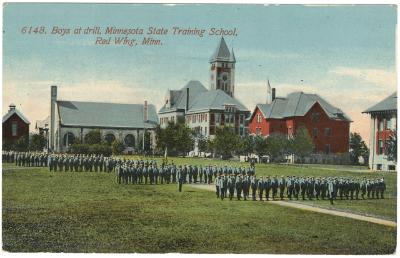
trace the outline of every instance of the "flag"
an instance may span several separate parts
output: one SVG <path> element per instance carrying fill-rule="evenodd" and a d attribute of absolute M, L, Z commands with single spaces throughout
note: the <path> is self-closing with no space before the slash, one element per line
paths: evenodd
<path fill-rule="evenodd" d="M 267 79 L 267 102 L 265 103 L 270 104 L 272 103 L 272 91 L 269 81 L 269 79 Z"/>

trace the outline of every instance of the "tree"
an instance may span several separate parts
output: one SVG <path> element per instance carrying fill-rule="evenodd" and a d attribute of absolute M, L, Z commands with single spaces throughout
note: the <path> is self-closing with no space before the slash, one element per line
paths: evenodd
<path fill-rule="evenodd" d="M 227 159 L 231 157 L 236 152 L 237 152 L 239 144 L 239 138 L 234 132 L 233 128 L 228 126 L 223 126 L 225 127 L 217 127 L 215 137 L 212 141 L 212 146 L 215 152 L 215 154 L 222 156 L 222 159 Z"/>
<path fill-rule="evenodd" d="M 258 155 L 259 159 L 263 156 L 267 154 L 267 143 L 265 138 L 259 135 L 258 134 L 255 138 L 254 136 L 254 152 Z"/>
<path fill-rule="evenodd" d="M 269 156 L 271 162 L 276 161 L 277 161 L 282 158 L 286 154 L 288 154 L 288 149 L 289 143 L 288 138 L 284 135 L 280 133 L 273 133 L 266 138 L 266 152 Z"/>
<path fill-rule="evenodd" d="M 290 152 L 295 155 L 301 158 L 302 161 L 307 156 L 311 154 L 314 148 L 314 145 L 312 139 L 309 134 L 307 129 L 303 127 L 302 127 L 300 128 L 299 128 L 291 141 Z"/>
<path fill-rule="evenodd" d="M 41 134 L 32 134 L 30 138 L 29 149 L 31 150 L 38 151 L 42 151 L 44 148 L 46 144 L 46 140 L 45 137 Z"/>
<path fill-rule="evenodd" d="M 387 145 L 387 157 L 389 161 L 395 161 L 393 162 L 397 163 L 397 130 L 394 130 L 391 134 L 389 138 L 386 143 Z"/>
<path fill-rule="evenodd" d="M 121 153 L 124 151 L 125 147 L 122 141 L 121 141 L 117 139 L 113 141 L 112 146 L 112 153 L 115 155 L 123 154 Z"/>
<path fill-rule="evenodd" d="M 368 148 L 364 141 L 362 140 L 361 135 L 355 132 L 350 134 L 349 150 L 350 162 L 357 165 L 359 164 L 359 157 L 363 157 L 365 163 L 368 160 L 369 152 Z"/>
<path fill-rule="evenodd" d="M 239 153 L 243 155 L 246 155 L 247 157 L 254 152 L 255 141 L 255 137 L 252 135 L 247 134 L 247 135 L 240 137 L 239 144 Z"/>
<path fill-rule="evenodd" d="M 194 135 L 191 129 L 184 124 L 180 122 L 176 123 L 172 122 L 169 122 L 166 128 L 161 128 L 159 125 L 156 129 L 156 143 L 157 149 L 161 152 L 165 152 L 169 155 L 175 156 L 180 154 L 185 155 L 194 148 Z"/>
<path fill-rule="evenodd" d="M 101 142 L 101 134 L 99 129 L 92 129 L 85 135 L 84 139 L 85 143 L 90 145 L 93 144 L 100 144 Z"/>
<path fill-rule="evenodd" d="M 198 151 L 203 153 L 207 151 L 208 149 L 208 145 L 207 138 L 202 135 L 198 135 L 197 138 Z"/>

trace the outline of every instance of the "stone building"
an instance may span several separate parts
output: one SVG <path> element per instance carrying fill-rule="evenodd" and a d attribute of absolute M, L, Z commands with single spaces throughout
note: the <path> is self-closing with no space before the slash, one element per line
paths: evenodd
<path fill-rule="evenodd" d="M 205 137 L 214 137 L 217 127 L 222 126 L 232 126 L 238 135 L 244 135 L 246 132 L 246 118 L 250 115 L 250 111 L 238 100 L 234 96 L 235 86 L 234 82 L 235 78 L 235 66 L 236 60 L 233 51 L 229 51 L 224 39 L 225 38 L 221 38 L 220 42 L 210 60 L 210 86 L 208 90 L 201 82 L 194 80 L 190 81 L 183 87 L 179 90 L 169 90 L 166 95 L 164 106 L 158 111 L 160 126 L 165 127 L 169 121 L 175 122 L 180 119 L 184 120 L 189 127 L 196 130 L 199 134 Z"/>
<path fill-rule="evenodd" d="M 155 144 L 154 138 L 155 131 L 158 121 L 156 110 L 154 105 L 147 104 L 147 100 L 142 104 L 129 104 L 111 103 L 89 102 L 57 100 L 57 86 L 51 86 L 51 97 L 50 132 L 49 146 L 50 150 L 57 152 L 65 152 L 73 142 L 77 139 L 84 143 L 86 134 L 93 129 L 99 129 L 101 134 L 102 139 L 110 143 L 117 139 L 121 140 L 126 147 L 125 152 L 130 153 L 143 148 L 139 145 L 140 139 L 143 139 L 145 132 L 150 132 L 151 143 Z"/>
<path fill-rule="evenodd" d="M 397 132 L 397 91 L 380 102 L 364 111 L 363 113 L 370 114 L 371 118 L 370 127 L 370 145 L 369 166 L 371 170 L 396 170 L 396 162 L 388 160 L 388 155 L 387 142 L 391 135 L 395 132 Z"/>

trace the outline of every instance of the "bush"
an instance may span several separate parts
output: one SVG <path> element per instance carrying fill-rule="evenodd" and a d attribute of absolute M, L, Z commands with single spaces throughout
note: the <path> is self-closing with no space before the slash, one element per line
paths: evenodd
<path fill-rule="evenodd" d="M 87 144 L 93 145 L 96 144 L 100 144 L 101 142 L 101 134 L 99 129 L 95 129 L 91 130 L 86 134 L 84 138 L 84 142 Z"/>
<path fill-rule="evenodd" d="M 29 144 L 29 149 L 35 151 L 43 151 L 46 145 L 46 140 L 44 136 L 40 134 L 32 134 L 30 138 L 31 138 Z"/>
<path fill-rule="evenodd" d="M 105 156 L 110 156 L 112 152 L 111 149 L 111 147 L 105 144 L 91 144 L 93 145 L 85 144 L 73 144 L 71 147 L 71 153 L 78 154 L 102 154 Z"/>
<path fill-rule="evenodd" d="M 17 151 L 27 151 L 29 147 L 29 140 L 28 136 L 23 136 L 21 137 L 16 141 L 15 148 Z"/>
<path fill-rule="evenodd" d="M 121 153 L 124 151 L 125 147 L 122 141 L 116 139 L 116 140 L 113 141 L 112 146 L 112 153 L 115 155 L 123 154 Z"/>
<path fill-rule="evenodd" d="M 80 144 L 76 143 L 71 145 L 70 152 L 76 154 L 88 154 L 89 152 L 89 145 L 87 144 Z"/>
<path fill-rule="evenodd" d="M 106 144 L 92 144 L 94 145 L 89 145 L 89 154 L 103 154 L 105 156 L 110 156 L 112 153 L 111 146 L 110 146 Z"/>

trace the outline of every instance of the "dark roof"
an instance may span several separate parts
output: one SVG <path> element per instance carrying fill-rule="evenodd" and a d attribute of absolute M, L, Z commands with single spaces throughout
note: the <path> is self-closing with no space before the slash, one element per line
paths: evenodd
<path fill-rule="evenodd" d="M 158 119 L 154 105 L 148 105 L 148 122 L 144 121 L 144 104 L 126 104 L 108 103 L 90 102 L 68 101 L 57 101 L 61 124 L 67 126 L 99 127 L 112 128 L 154 128 L 158 122 Z"/>
<path fill-rule="evenodd" d="M 232 56 L 229 50 L 223 37 L 221 37 L 221 39 L 215 51 L 211 57 L 209 61 L 211 63 L 217 61 L 232 62 L 236 62 L 234 54 L 232 49 Z"/>
<path fill-rule="evenodd" d="M 179 90 L 168 91 L 167 94 L 167 98 L 169 97 L 168 95 L 170 95 L 171 102 L 169 107 L 166 102 L 163 107 L 159 110 L 159 113 L 172 112 L 172 111 L 183 110 L 186 108 L 186 104 L 187 88 L 189 88 L 189 104 L 193 102 L 198 95 L 204 92 L 208 92 L 204 85 L 200 82 L 196 80 L 191 80 L 183 87 Z"/>
<path fill-rule="evenodd" d="M 383 100 L 373 106 L 362 112 L 362 113 L 366 113 L 379 112 L 384 111 L 397 110 L 397 92 L 395 92 Z"/>
<path fill-rule="evenodd" d="M 286 98 L 282 98 L 278 97 L 270 104 L 258 104 L 256 107 L 260 109 L 266 119 L 267 118 L 280 119 L 289 117 L 300 116 L 305 116 L 310 109 L 317 103 L 320 105 L 330 119 L 340 120 L 347 121 L 351 122 L 351 119 L 340 109 L 332 105 L 316 94 L 309 94 L 301 92 L 293 92 L 295 93 L 288 94 Z"/>
<path fill-rule="evenodd" d="M 241 111 L 249 111 L 240 101 L 230 96 L 221 90 L 208 90 L 198 81 L 194 81 L 192 80 L 185 85 L 181 90 L 177 91 L 168 91 L 166 98 L 172 100 L 169 107 L 167 103 L 159 110 L 159 113 L 163 113 L 174 112 L 179 110 L 184 111 L 186 107 L 187 88 L 189 88 L 189 108 L 186 113 L 193 113 L 201 111 L 216 110 L 222 110 L 225 108 L 224 105 L 235 105 L 236 108 Z"/>
<path fill-rule="evenodd" d="M 3 123 L 7 121 L 11 116 L 15 114 L 21 118 L 26 124 L 30 124 L 30 122 L 19 110 L 15 108 L 15 105 L 11 104 L 14 108 L 9 110 L 3 117 L 2 122 Z"/>
<path fill-rule="evenodd" d="M 189 105 L 189 109 L 187 113 L 194 113 L 199 111 L 218 110 L 224 110 L 226 105 L 234 105 L 238 110 L 243 111 L 249 111 L 238 99 L 233 98 L 223 91 L 218 89 L 219 90 L 210 90 L 202 93 L 197 96 L 192 104 Z"/>

